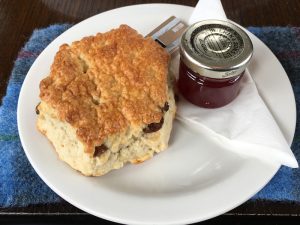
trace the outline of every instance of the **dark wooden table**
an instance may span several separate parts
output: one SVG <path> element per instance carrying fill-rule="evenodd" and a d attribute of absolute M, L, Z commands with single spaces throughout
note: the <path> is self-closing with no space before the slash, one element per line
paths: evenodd
<path fill-rule="evenodd" d="M 116 1 L 107 0 L 0 0 L 0 92 L 0 102 L 4 95 L 13 64 L 19 50 L 29 37 L 35 28 L 45 27 L 54 23 L 76 23 L 91 16 L 111 9 L 128 5 L 146 3 L 154 3 L 158 2 L 180 4 L 194 6 L 197 1 L 193 0 L 156 1 L 150 0 L 145 1 L 139 0 L 114 0 Z M 300 0 L 222 0 L 222 2 L 228 18 L 244 26 L 300 26 Z M 65 202 L 65 203 L 57 205 L 53 204 L 45 206 L 37 205 L 24 208 L 0 208 L 0 224 L 80 224 L 87 221 L 91 224 L 95 224 L 104 221 L 87 214 Z M 295 203 L 253 202 L 246 202 L 245 204 L 219 217 L 206 222 L 204 224 L 256 224 L 258 220 L 261 224 L 300 224 L 300 205 Z"/>

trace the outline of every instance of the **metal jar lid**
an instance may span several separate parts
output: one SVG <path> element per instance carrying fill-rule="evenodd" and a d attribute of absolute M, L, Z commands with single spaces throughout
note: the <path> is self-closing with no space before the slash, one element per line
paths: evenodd
<path fill-rule="evenodd" d="M 188 67 L 195 72 L 203 76 L 218 79 L 233 77 L 243 72 L 247 66 L 253 54 L 253 45 L 248 35 L 242 29 L 230 22 L 218 20 L 205 20 L 196 23 L 190 26 L 183 35 L 181 41 L 180 52 L 181 58 Z"/>

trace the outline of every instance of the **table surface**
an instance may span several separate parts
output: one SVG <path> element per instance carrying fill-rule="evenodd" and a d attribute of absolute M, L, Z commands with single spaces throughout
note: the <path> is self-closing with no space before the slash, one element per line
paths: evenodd
<path fill-rule="evenodd" d="M 119 0 L 114 1 L 108 0 L 31 0 L 0 0 L 0 38 L 1 42 L 0 47 L 0 103 L 5 93 L 8 81 L 14 61 L 17 57 L 17 53 L 30 36 L 34 29 L 44 27 L 56 23 L 76 23 L 84 19 L 99 13 L 115 8 L 129 5 L 147 3 L 169 3 L 195 6 L 197 1 L 193 0 L 154 1 L 150 0 L 145 1 L 139 0 L 127 0 L 123 1 Z M 244 26 L 300 26 L 300 0 L 221 0 L 228 18 Z M 273 224 L 275 220 L 277 224 L 299 224 L 300 214 L 300 205 L 294 203 L 254 202 L 246 202 L 246 203 L 231 211 L 215 219 L 209 221 L 205 224 L 220 224 L 218 222 L 234 224 L 252 224 L 259 220 L 265 224 Z M 0 222 L 11 224 L 31 223 L 46 224 L 45 222 L 59 224 L 79 224 L 84 221 L 89 221 L 92 225 L 97 223 L 101 220 L 87 214 L 65 202 L 64 204 L 54 205 L 33 206 L 22 208 L 0 208 Z"/>

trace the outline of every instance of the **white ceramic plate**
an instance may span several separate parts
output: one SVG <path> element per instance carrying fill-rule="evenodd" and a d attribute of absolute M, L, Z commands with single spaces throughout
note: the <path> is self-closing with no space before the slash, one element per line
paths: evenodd
<path fill-rule="evenodd" d="M 159 4 L 139 5 L 121 8 L 106 12 L 90 18 L 74 26 L 55 39 L 39 56 L 29 71 L 25 80 L 20 94 L 18 108 L 18 124 L 20 137 L 27 156 L 37 173 L 58 195 L 79 208 L 96 216 L 117 222 L 135 224 L 184 224 L 203 220 L 214 217 L 232 209 L 246 201 L 263 187 L 273 176 L 277 171 L 280 165 L 271 165 L 265 164 L 256 159 L 244 158 L 225 151 L 192 133 L 177 122 L 175 122 L 169 149 L 150 160 L 140 165 L 128 165 L 124 168 L 110 173 L 102 177 L 84 177 L 59 160 L 54 150 L 45 137 L 40 134 L 35 127 L 36 117 L 34 108 L 39 101 L 39 81 L 47 75 L 54 56 L 60 45 L 64 43 L 70 43 L 85 36 L 107 31 L 118 26 L 123 23 L 130 25 L 141 33 L 146 34 L 170 16 L 175 15 L 186 22 L 194 8 L 179 5 Z M 250 35 L 253 41 L 255 50 L 253 61 L 249 68 L 256 82 L 261 95 L 270 109 L 289 143 L 291 143 L 294 134 L 296 114 L 294 97 L 290 83 L 285 72 L 280 64 L 268 48 L 254 36 Z"/>

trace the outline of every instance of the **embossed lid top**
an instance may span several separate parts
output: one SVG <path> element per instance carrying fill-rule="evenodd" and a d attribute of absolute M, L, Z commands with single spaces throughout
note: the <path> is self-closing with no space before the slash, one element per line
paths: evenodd
<path fill-rule="evenodd" d="M 180 50 L 182 60 L 189 68 L 200 75 L 212 78 L 219 79 L 233 77 L 243 72 L 247 66 L 253 54 L 253 46 L 248 34 L 239 27 L 231 22 L 218 20 L 204 20 L 191 25 L 182 36 Z"/>

